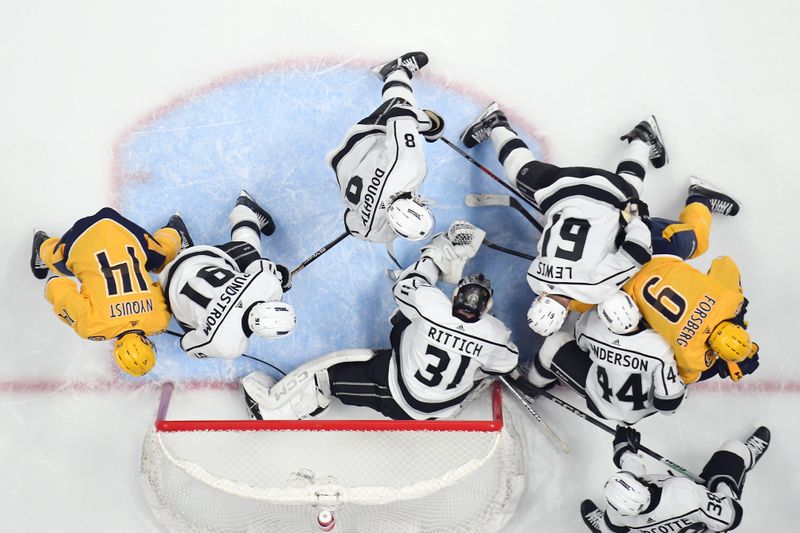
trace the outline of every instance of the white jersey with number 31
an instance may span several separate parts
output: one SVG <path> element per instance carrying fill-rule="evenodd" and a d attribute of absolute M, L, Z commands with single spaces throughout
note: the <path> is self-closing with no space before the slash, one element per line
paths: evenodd
<path fill-rule="evenodd" d="M 414 419 L 441 418 L 452 416 L 487 374 L 508 373 L 517 366 L 518 350 L 510 339 L 511 332 L 500 320 L 486 312 L 477 322 L 465 322 L 452 315 L 452 301 L 435 285 L 439 271 L 430 258 L 423 258 L 403 272 L 394 288 L 395 301 L 403 315 L 411 322 L 402 332 L 389 368 L 389 388 L 396 402 Z"/>

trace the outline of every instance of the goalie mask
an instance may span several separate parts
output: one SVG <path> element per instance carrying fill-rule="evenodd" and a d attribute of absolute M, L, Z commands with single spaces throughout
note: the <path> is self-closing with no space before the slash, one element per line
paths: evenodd
<path fill-rule="evenodd" d="M 492 305 L 492 294 L 491 281 L 482 274 L 472 274 L 459 281 L 453 294 L 453 300 L 452 315 L 465 322 L 475 322 L 479 320 L 482 314 L 489 311 Z"/>

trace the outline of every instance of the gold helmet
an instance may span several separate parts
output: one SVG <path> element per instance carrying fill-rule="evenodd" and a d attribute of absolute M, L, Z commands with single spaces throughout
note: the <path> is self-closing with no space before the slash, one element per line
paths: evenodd
<path fill-rule="evenodd" d="M 742 327 L 729 321 L 723 321 L 715 327 L 707 341 L 712 351 L 719 357 L 730 362 L 740 362 L 747 358 L 752 352 L 753 346 L 749 333 Z"/>
<path fill-rule="evenodd" d="M 114 349 L 114 355 L 119 367 L 129 374 L 137 377 L 142 376 L 148 372 L 154 367 L 156 359 L 156 349 L 154 344 L 145 336 L 143 331 L 127 331 L 118 337 Z"/>

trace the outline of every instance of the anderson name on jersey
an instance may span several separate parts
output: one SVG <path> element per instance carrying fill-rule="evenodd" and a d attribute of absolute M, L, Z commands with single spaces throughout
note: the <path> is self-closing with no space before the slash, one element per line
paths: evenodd
<path fill-rule="evenodd" d="M 586 381 L 586 392 L 595 407 L 604 418 L 633 424 L 656 411 L 671 413 L 677 409 L 684 398 L 686 387 L 680 379 L 672 350 L 656 331 L 646 328 L 630 334 L 620 335 L 611 332 L 603 323 L 595 310 L 582 314 L 575 327 L 575 336 L 578 346 L 589 355 L 592 362 Z"/>
<path fill-rule="evenodd" d="M 395 327 L 392 333 L 392 345 L 394 354 L 389 366 L 389 387 L 394 400 L 414 419 L 445 418 L 453 415 L 486 375 L 509 372 L 517 366 L 518 350 L 510 339 L 511 332 L 500 320 L 485 312 L 477 322 L 465 322 L 452 315 L 452 301 L 435 284 L 439 276 L 438 269 L 430 258 L 424 257 L 402 273 L 393 290 L 395 299 L 401 313 L 406 318 L 405 327 Z"/>
<path fill-rule="evenodd" d="M 254 261 L 242 273 L 233 258 L 219 248 L 201 245 L 185 249 L 161 274 L 161 281 L 174 316 L 187 333 L 181 339 L 181 346 L 184 351 L 196 357 L 236 358 L 245 352 L 250 334 L 247 319 L 249 310 L 257 303 L 272 300 L 280 300 L 283 294 L 277 270 L 272 262 L 262 259 Z"/>
<path fill-rule="evenodd" d="M 529 268 L 527 278 L 530 286 L 536 294 L 559 294 L 587 304 L 596 304 L 608 298 L 636 272 L 651 256 L 650 232 L 638 216 L 625 226 L 619 211 L 631 198 L 638 198 L 637 190 L 621 177 L 598 169 L 574 168 L 576 176 L 562 176 L 550 185 L 534 192 L 526 187 L 524 169 L 517 178 L 519 190 L 538 203 L 545 215 L 545 227 L 537 247 L 538 255 Z"/>

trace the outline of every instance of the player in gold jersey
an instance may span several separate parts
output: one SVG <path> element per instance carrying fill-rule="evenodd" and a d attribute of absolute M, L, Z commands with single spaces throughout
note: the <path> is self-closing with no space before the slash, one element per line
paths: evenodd
<path fill-rule="evenodd" d="M 678 222 L 655 218 L 650 222 L 654 256 L 623 288 L 632 296 L 647 323 L 667 340 L 673 348 L 680 376 L 687 384 L 719 375 L 737 381 L 744 375 L 752 373 L 758 366 L 758 345 L 752 341 L 745 328 L 744 315 L 747 303 L 741 287 L 739 270 L 732 258 L 725 256 L 715 259 L 707 273 L 702 273 L 683 260 L 696 258 L 708 249 L 712 213 L 735 216 L 740 208 L 738 202 L 709 184 L 692 177 L 687 200 Z"/>
<path fill-rule="evenodd" d="M 49 273 L 56 274 L 46 282 L 45 296 L 59 318 L 84 338 L 97 341 L 116 339 L 114 353 L 116 361 L 123 370 L 135 376 L 146 374 L 155 364 L 155 347 L 147 336 L 164 332 L 171 317 L 161 287 L 150 278 L 148 271 L 158 272 L 173 259 L 181 248 L 192 244 L 184 223 L 177 214 L 165 226 L 152 235 L 114 210 L 107 207 L 88 217 L 80 219 L 61 237 L 50 237 L 41 230 L 34 235 L 31 264 L 35 278 L 44 279 Z M 81 288 L 70 277 L 77 277 Z"/>

